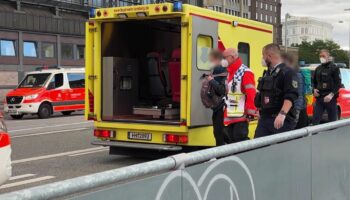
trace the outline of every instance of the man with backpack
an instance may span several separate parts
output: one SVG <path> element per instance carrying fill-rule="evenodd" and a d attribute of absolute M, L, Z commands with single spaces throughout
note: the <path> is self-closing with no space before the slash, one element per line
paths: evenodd
<path fill-rule="evenodd" d="M 230 143 L 243 141 L 249 139 L 248 134 L 249 133 L 248 124 L 249 120 L 253 119 L 257 114 L 257 110 L 254 104 L 254 100 L 256 93 L 254 73 L 244 64 L 238 54 L 237 49 L 229 48 L 224 51 L 223 67 L 227 67 L 228 75 L 227 79 L 228 85 L 228 91 L 226 101 L 226 107 L 224 115 L 224 123 L 227 128 L 228 137 Z"/>

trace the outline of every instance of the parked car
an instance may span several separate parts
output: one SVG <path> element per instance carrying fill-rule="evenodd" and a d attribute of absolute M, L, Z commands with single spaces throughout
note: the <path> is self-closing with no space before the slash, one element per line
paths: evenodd
<path fill-rule="evenodd" d="M 350 69 L 346 68 L 340 68 L 340 72 L 342 81 L 342 87 L 339 91 L 339 97 L 337 101 L 338 109 L 338 117 L 339 119 L 343 118 L 347 118 L 350 117 Z M 306 96 L 308 102 L 307 108 L 308 116 L 311 118 L 313 114 L 313 109 L 314 101 L 315 101 L 312 95 L 312 93 L 306 94 Z M 301 69 L 306 70 L 310 70 L 311 72 L 310 74 L 312 79 L 316 67 L 304 67 Z M 324 118 L 327 119 L 327 114 L 325 111 Z"/>
<path fill-rule="evenodd" d="M 26 114 L 37 114 L 41 118 L 48 118 L 52 114 L 56 112 L 60 112 L 64 115 L 69 115 L 75 111 L 84 110 L 85 86 L 85 70 L 82 68 L 77 68 L 65 69 L 58 67 L 44 67 L 36 70 L 36 71 L 28 73 L 18 86 L 17 88 L 7 93 L 4 107 L 4 111 L 10 115 L 13 119 L 21 119 Z"/>
<path fill-rule="evenodd" d="M 11 177 L 12 170 L 11 163 L 11 154 L 10 137 L 8 133 L 7 134 L 7 129 L 5 124 L 3 120 L 1 118 L 0 121 L 0 185 L 4 183 L 6 181 Z"/>

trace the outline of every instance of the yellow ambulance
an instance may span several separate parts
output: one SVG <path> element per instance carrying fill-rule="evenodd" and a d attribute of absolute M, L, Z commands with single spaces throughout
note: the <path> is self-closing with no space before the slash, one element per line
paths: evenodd
<path fill-rule="evenodd" d="M 211 48 L 237 48 L 244 63 L 254 71 L 256 79 L 262 75 L 264 69 L 261 64 L 262 54 L 262 48 L 273 41 L 273 29 L 270 25 L 190 5 L 176 3 L 167 3 L 95 9 L 90 11 L 90 18 L 86 25 L 86 93 L 85 118 L 94 121 L 94 134 L 97 138 L 95 145 L 110 146 L 110 154 L 120 154 L 132 152 L 143 154 L 148 150 L 167 151 L 182 151 L 190 148 L 215 146 L 211 119 L 212 111 L 203 106 L 200 99 L 201 77 L 204 73 L 210 73 L 208 54 Z M 251 123 L 250 130 L 250 137 L 254 131 L 256 123 Z"/>

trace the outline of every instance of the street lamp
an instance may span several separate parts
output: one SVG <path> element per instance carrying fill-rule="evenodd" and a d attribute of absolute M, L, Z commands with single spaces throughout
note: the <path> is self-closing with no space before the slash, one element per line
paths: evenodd
<path fill-rule="evenodd" d="M 286 13 L 285 18 L 285 25 L 284 23 L 285 31 L 285 51 L 287 54 L 288 50 L 287 47 L 288 49 L 287 40 L 287 22 L 289 17 L 290 19 L 291 15 L 288 13 Z"/>

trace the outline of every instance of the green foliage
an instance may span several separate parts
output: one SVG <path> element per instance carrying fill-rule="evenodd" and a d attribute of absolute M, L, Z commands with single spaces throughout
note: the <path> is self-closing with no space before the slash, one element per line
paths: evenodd
<path fill-rule="evenodd" d="M 306 62 L 304 63 L 319 63 L 319 51 L 323 49 L 327 49 L 329 50 L 332 57 L 334 57 L 335 62 L 340 63 L 346 63 L 349 67 L 349 58 L 348 53 L 344 50 L 342 50 L 340 46 L 336 43 L 330 40 L 324 41 L 320 40 L 316 40 L 312 42 L 303 42 L 299 45 L 293 45 L 294 47 L 298 47 L 299 49 L 299 60 L 304 61 Z"/>

